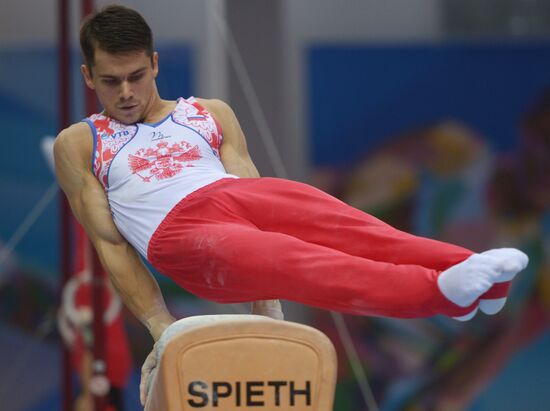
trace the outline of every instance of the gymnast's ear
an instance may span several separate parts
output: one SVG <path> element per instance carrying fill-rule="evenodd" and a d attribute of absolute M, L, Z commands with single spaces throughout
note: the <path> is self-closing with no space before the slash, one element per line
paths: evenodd
<path fill-rule="evenodd" d="M 80 68 L 80 70 L 82 74 L 86 84 L 90 89 L 94 90 L 95 88 L 92 78 L 92 74 L 91 70 L 86 64 L 82 64 Z"/>
<path fill-rule="evenodd" d="M 156 78 L 158 74 L 159 70 L 158 61 L 158 52 L 154 52 L 151 58 L 152 65 L 154 78 Z"/>

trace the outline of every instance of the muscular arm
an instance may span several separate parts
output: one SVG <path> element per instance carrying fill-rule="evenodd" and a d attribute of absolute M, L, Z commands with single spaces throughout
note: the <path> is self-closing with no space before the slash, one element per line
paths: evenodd
<path fill-rule="evenodd" d="M 98 254 L 100 260 L 124 303 L 149 330 L 156 341 L 164 329 L 174 321 L 167 309 L 156 280 L 142 262 L 136 251 L 120 234 L 113 222 L 104 190 L 92 172 L 90 163 L 92 148 L 91 132 L 86 124 L 80 123 L 65 130 L 57 137 L 54 147 L 54 154 L 57 178 L 68 199 L 75 216 L 85 229 Z"/>
<path fill-rule="evenodd" d="M 215 118 L 221 126 L 223 131 L 223 142 L 220 149 L 220 154 L 221 160 L 227 172 L 242 178 L 249 177 L 260 177 L 259 173 L 251 158 L 247 148 L 246 139 L 238 121 L 232 109 L 225 103 L 219 100 L 208 100 L 200 99 L 199 101 Z"/>

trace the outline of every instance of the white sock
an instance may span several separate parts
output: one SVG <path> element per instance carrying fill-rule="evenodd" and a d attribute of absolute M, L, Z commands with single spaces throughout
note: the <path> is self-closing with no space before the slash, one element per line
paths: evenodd
<path fill-rule="evenodd" d="M 498 299 L 480 299 L 479 303 L 479 307 L 482 312 L 489 315 L 493 315 L 499 312 L 504 306 L 507 300 L 506 296 Z"/>
<path fill-rule="evenodd" d="M 492 249 L 481 253 L 481 255 L 496 259 L 497 269 L 502 273 L 496 283 L 500 282 L 511 281 L 515 276 L 518 273 L 527 267 L 529 260 L 527 255 L 521 251 L 513 248 L 502 248 L 498 249 Z"/>
<path fill-rule="evenodd" d="M 438 278 L 438 285 L 442 293 L 452 302 L 462 307 L 469 306 L 496 283 L 512 280 L 516 274 L 527 266 L 528 258 L 523 252 L 512 248 L 504 248 L 491 250 L 478 254 L 474 254 L 464 261 L 442 272 Z M 493 300 L 484 300 L 483 311 L 489 313 L 500 309 L 506 300 L 497 299 Z"/>
<path fill-rule="evenodd" d="M 453 317 L 453 319 L 460 321 L 468 321 L 474 317 L 478 311 L 478 307 L 475 307 L 471 312 L 463 316 L 457 317 Z"/>
<path fill-rule="evenodd" d="M 491 256 L 494 258 L 501 259 L 502 271 L 503 272 L 502 281 L 509 281 L 513 279 L 517 273 L 526 268 L 529 260 L 527 256 L 521 251 L 511 248 L 502 248 L 485 251 L 485 252 L 481 254 Z M 480 310 L 486 314 L 493 315 L 501 311 L 507 300 L 506 296 L 501 298 L 491 299 L 480 299 L 479 306 Z"/>
<path fill-rule="evenodd" d="M 452 302 L 461 307 L 466 307 L 470 305 L 475 301 L 493 285 L 494 281 L 498 276 L 498 272 L 495 268 L 492 259 L 483 256 L 479 254 L 474 254 L 462 262 L 449 268 L 441 273 L 437 280 L 439 288 L 444 295 Z"/>

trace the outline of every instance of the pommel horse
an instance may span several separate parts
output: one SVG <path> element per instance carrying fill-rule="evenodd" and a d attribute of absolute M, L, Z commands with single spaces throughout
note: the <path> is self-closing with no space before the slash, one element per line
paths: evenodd
<path fill-rule="evenodd" d="M 311 327 L 286 321 L 280 321 L 257 315 L 207 315 L 186 318 L 176 322 L 167 328 L 156 344 L 158 363 L 151 375 L 145 411 L 195 411 L 199 410 L 226 411 L 250 410 L 291 411 L 332 411 L 336 377 L 336 355 L 333 345 L 323 333 Z"/>

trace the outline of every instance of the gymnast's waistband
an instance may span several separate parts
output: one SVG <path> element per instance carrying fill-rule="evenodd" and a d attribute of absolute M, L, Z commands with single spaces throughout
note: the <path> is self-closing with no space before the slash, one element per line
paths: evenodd
<path fill-rule="evenodd" d="M 175 210 L 185 206 L 196 198 L 200 197 L 205 194 L 216 190 L 226 186 L 240 179 L 233 177 L 229 177 L 225 178 L 222 178 L 212 183 L 206 185 L 196 190 L 189 194 L 185 197 L 177 204 L 173 208 L 170 212 L 165 219 Z"/>
<path fill-rule="evenodd" d="M 156 243 L 158 235 L 171 225 L 174 220 L 181 214 L 182 210 L 191 205 L 197 200 L 202 198 L 207 194 L 213 193 L 222 188 L 225 188 L 233 183 L 240 180 L 240 178 L 234 177 L 230 177 L 226 178 L 222 178 L 214 182 L 204 186 L 194 191 L 186 196 L 175 205 L 168 213 L 157 227 L 150 239 L 147 248 L 147 259 L 151 262 L 150 257 L 152 245 Z"/>

